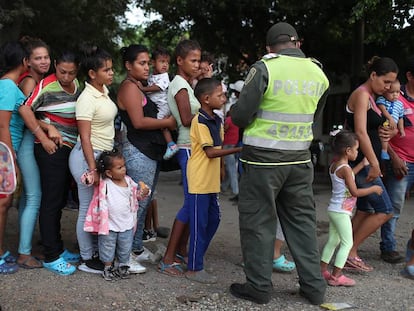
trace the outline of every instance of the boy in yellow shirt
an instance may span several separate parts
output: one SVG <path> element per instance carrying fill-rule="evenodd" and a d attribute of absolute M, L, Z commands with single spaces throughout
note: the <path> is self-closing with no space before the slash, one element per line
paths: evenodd
<path fill-rule="evenodd" d="M 220 220 L 220 213 L 218 199 L 218 194 L 220 190 L 220 157 L 233 153 L 240 152 L 241 148 L 222 149 L 223 129 L 221 118 L 212 111 L 216 109 L 221 109 L 226 101 L 221 82 L 212 78 L 206 78 L 199 81 L 195 88 L 194 93 L 201 105 L 199 112 L 192 120 L 190 132 L 192 154 L 188 161 L 187 168 L 187 173 L 189 193 L 190 219 L 190 240 L 188 258 L 188 270 L 186 275 L 188 279 L 202 283 L 215 283 L 217 278 L 207 273 L 203 268 L 204 255 L 218 227 Z"/>

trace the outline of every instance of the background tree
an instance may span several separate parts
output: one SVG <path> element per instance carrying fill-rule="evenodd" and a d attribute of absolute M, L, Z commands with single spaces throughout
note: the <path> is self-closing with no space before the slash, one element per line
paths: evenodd
<path fill-rule="evenodd" d="M 166 45 L 173 36 L 185 31 L 193 38 L 198 40 L 204 49 L 218 55 L 228 56 L 229 72 L 234 79 L 239 76 L 240 63 L 249 65 L 265 53 L 265 31 L 273 24 L 279 21 L 286 21 L 292 23 L 304 39 L 303 49 L 305 53 L 319 59 L 329 71 L 335 74 L 349 73 L 355 80 L 360 76 L 363 63 L 374 54 L 394 57 L 398 62 L 409 54 L 409 35 L 413 28 L 413 14 L 414 0 L 361 0 L 355 1 L 321 0 L 309 0 L 297 2 L 286 0 L 273 1 L 269 0 L 254 1 L 238 0 L 137 0 L 136 5 L 149 12 L 155 12 L 161 15 L 161 20 L 151 23 L 144 34 L 148 37 L 156 37 Z"/>

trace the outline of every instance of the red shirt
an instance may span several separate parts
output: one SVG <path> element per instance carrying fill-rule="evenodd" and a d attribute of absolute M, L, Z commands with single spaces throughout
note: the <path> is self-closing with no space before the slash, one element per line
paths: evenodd
<path fill-rule="evenodd" d="M 239 129 L 232 121 L 231 116 L 227 116 L 225 120 L 225 126 L 224 124 L 225 131 L 223 143 L 223 145 L 237 145 L 239 140 Z"/>

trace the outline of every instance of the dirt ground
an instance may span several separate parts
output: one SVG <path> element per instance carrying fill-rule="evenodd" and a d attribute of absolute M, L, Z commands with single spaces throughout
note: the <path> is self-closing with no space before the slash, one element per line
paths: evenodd
<path fill-rule="evenodd" d="M 89 274 L 79 271 L 70 276 L 59 276 L 42 269 L 29 270 L 21 269 L 14 275 L 1 275 L 0 304 L 3 310 L 320 310 L 319 306 L 312 306 L 298 295 L 297 273 L 273 273 L 274 291 L 271 302 L 266 307 L 233 298 L 228 290 L 231 283 L 244 281 L 244 273 L 239 264 L 241 260 L 237 206 L 229 202 L 230 194 L 223 194 L 220 199 L 222 211 L 221 225 L 206 255 L 207 269 L 213 274 L 218 276 L 219 282 L 213 285 L 205 285 L 194 283 L 184 278 L 175 278 L 158 273 L 155 264 L 145 263 L 148 271 L 141 275 L 134 275 L 130 279 L 107 283 L 100 275 Z M 327 302 L 345 302 L 361 310 L 413 310 L 412 301 L 414 294 L 412 281 L 398 276 L 403 264 L 391 265 L 380 260 L 379 253 L 379 231 L 366 240 L 360 251 L 360 255 L 375 267 L 372 273 L 351 275 L 358 284 L 352 288 L 329 287 L 326 296 Z M 161 173 L 157 191 L 159 210 L 159 221 L 162 226 L 171 227 L 175 215 L 182 203 L 182 191 L 179 182 L 179 172 Z M 326 243 L 328 227 L 326 208 L 330 193 L 330 186 L 327 179 L 318 176 L 314 184 L 318 223 L 318 234 L 321 248 Z M 413 199 L 408 199 L 396 233 L 399 251 L 404 252 L 406 242 L 414 225 Z M 76 250 L 76 240 L 75 227 L 77 212 L 63 210 L 62 231 L 66 247 L 71 250 Z M 17 209 L 10 210 L 6 236 L 6 245 L 15 255 L 17 250 L 18 236 Z M 158 238 L 156 242 L 146 243 L 146 247 L 154 252 L 166 245 L 167 240 Z M 41 252 L 37 229 L 33 241 L 35 254 Z M 284 253 L 290 257 L 287 249 Z"/>

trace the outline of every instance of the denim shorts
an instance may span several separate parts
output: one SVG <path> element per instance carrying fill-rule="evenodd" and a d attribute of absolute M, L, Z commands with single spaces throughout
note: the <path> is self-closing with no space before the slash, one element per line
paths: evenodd
<path fill-rule="evenodd" d="M 392 204 L 389 196 L 383 183 L 381 178 L 379 177 L 370 182 L 366 181 L 370 167 L 366 165 L 355 177 L 355 181 L 358 188 L 367 188 L 376 185 L 380 186 L 383 190 L 383 194 L 379 195 L 375 193 L 362 197 L 357 198 L 357 210 L 369 213 L 376 213 L 393 214 L 393 209 Z"/>

